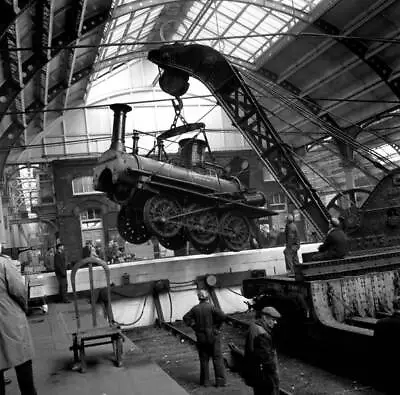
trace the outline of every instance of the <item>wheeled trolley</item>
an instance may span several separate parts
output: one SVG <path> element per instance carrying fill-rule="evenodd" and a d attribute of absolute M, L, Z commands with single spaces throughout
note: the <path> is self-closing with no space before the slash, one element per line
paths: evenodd
<path fill-rule="evenodd" d="M 71 272 L 71 281 L 73 292 L 75 313 L 77 325 L 77 331 L 72 334 L 73 340 L 73 345 L 69 348 L 73 351 L 74 361 L 74 370 L 80 370 L 83 374 L 86 370 L 85 351 L 86 347 L 92 347 L 111 343 L 113 347 L 113 351 L 115 359 L 115 363 L 118 367 L 122 366 L 123 341 L 123 337 L 120 326 L 114 323 L 111 302 L 106 305 L 109 326 L 98 326 L 95 307 L 95 296 L 93 280 L 93 265 L 101 266 L 105 272 L 107 287 L 107 292 L 108 300 L 111 301 L 110 290 L 110 273 L 106 262 L 98 258 L 92 256 L 83 259 L 74 266 Z M 81 268 L 88 266 L 90 289 L 91 312 L 92 320 L 92 327 L 88 329 L 81 329 L 81 323 L 76 290 L 76 284 L 75 280 L 77 271 Z"/>

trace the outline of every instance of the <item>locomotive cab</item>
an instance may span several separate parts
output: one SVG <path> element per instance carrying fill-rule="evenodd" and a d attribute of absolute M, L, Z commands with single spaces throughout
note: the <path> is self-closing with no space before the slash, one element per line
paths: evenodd
<path fill-rule="evenodd" d="M 186 168 L 199 167 L 203 167 L 205 160 L 205 151 L 208 144 L 204 141 L 199 139 L 193 138 L 186 138 L 179 141 L 179 149 L 178 153 L 181 165 Z"/>

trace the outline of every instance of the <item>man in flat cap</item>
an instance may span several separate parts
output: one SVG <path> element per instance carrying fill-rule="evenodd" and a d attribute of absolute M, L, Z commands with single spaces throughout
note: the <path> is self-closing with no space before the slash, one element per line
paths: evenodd
<path fill-rule="evenodd" d="M 221 327 L 226 318 L 225 314 L 219 309 L 208 302 L 208 296 L 205 290 L 199 290 L 197 295 L 199 300 L 199 304 L 195 305 L 192 309 L 183 316 L 183 321 L 195 331 L 197 342 L 197 346 L 200 362 L 200 384 L 206 386 L 210 386 L 209 369 L 209 359 L 212 357 L 216 382 L 216 387 L 222 387 L 226 385 L 226 379 L 224 365 L 222 356 L 221 337 L 220 333 Z"/>
<path fill-rule="evenodd" d="M 331 218 L 329 225 L 330 226 L 325 239 L 323 243 L 318 247 L 319 252 L 313 255 L 312 261 L 329 260 L 344 258 L 348 251 L 348 240 L 346 235 L 344 231 L 338 218 Z"/>
<path fill-rule="evenodd" d="M 273 340 L 272 331 L 278 320 L 281 316 L 279 312 L 273 307 L 268 306 L 256 312 L 256 320 L 250 324 L 246 339 L 244 359 L 245 363 L 245 371 L 244 373 L 246 384 L 253 387 L 254 395 L 279 395 L 279 375 L 277 353 Z"/>
<path fill-rule="evenodd" d="M 400 297 L 396 296 L 393 301 L 393 312 L 391 316 L 379 319 L 376 324 L 374 330 L 375 362 L 374 366 L 375 382 L 376 386 L 387 394 L 399 394 L 399 385 L 398 376 L 399 372 L 398 368 L 397 359 L 400 353 L 399 337 L 400 331 Z"/>

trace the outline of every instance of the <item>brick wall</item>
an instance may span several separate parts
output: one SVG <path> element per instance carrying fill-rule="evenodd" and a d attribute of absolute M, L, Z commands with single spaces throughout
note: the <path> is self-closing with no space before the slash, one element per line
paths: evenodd
<path fill-rule="evenodd" d="M 56 200 L 57 204 L 57 217 L 59 225 L 60 240 L 65 246 L 65 251 L 68 262 L 72 262 L 80 260 L 82 256 L 82 239 L 79 216 L 80 212 L 89 208 L 97 209 L 101 209 L 103 223 L 105 244 L 108 244 L 108 234 L 107 230 L 111 227 L 116 227 L 116 219 L 118 211 L 118 206 L 110 201 L 104 196 L 95 194 L 73 196 L 72 181 L 74 178 L 93 175 L 93 169 L 96 163 L 95 159 L 81 159 L 79 160 L 66 160 L 53 162 L 53 168 Z"/>

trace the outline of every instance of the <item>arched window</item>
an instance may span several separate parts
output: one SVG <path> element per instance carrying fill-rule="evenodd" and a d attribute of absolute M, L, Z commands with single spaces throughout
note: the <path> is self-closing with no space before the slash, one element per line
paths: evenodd
<path fill-rule="evenodd" d="M 95 190 L 94 191 L 93 182 L 93 177 L 91 176 L 85 176 L 77 178 L 76 178 L 72 180 L 72 185 L 73 195 L 76 195 L 102 193 Z"/>

